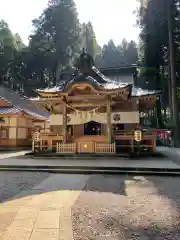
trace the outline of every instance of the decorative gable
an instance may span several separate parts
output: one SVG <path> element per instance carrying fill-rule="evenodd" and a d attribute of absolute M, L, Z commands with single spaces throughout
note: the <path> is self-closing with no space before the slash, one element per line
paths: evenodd
<path fill-rule="evenodd" d="M 96 92 L 92 86 L 85 84 L 81 84 L 77 85 L 71 88 L 71 90 L 70 90 L 68 95 L 71 96 L 86 95 L 90 95 L 94 93 L 95 92 Z"/>

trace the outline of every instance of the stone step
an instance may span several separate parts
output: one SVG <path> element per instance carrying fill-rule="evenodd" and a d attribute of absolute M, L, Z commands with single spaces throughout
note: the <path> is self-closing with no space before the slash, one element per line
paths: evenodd
<path fill-rule="evenodd" d="M 75 159 L 99 159 L 106 158 L 111 159 L 128 158 L 133 158 L 137 159 L 147 157 L 159 158 L 163 158 L 164 156 L 163 154 L 159 152 L 151 153 L 130 153 L 125 153 L 107 154 L 92 154 L 88 153 L 84 154 L 85 153 L 78 154 L 64 153 L 60 154 L 54 153 L 50 152 L 52 153 L 41 153 L 37 154 L 29 153 L 27 155 L 32 157 L 33 158 L 52 158 Z"/>
<path fill-rule="evenodd" d="M 48 172 L 52 173 L 73 174 L 111 174 L 109 175 L 116 174 L 122 174 L 135 175 L 139 174 L 148 175 L 153 175 L 160 176 L 158 175 L 167 176 L 180 176 L 180 169 L 172 168 L 171 169 L 167 168 L 160 168 L 162 169 L 156 168 L 122 168 L 124 167 L 118 168 L 113 168 L 107 167 L 109 168 L 104 168 L 80 167 L 77 168 L 68 166 L 68 167 L 62 166 L 64 167 L 54 166 L 0 166 L 0 171 L 26 171 L 31 172 L 29 171 L 36 172 Z"/>

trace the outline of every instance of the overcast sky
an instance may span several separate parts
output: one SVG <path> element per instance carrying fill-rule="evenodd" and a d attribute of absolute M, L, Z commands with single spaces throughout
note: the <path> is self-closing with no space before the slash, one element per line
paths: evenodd
<path fill-rule="evenodd" d="M 137 0 L 75 0 L 77 8 L 79 14 L 79 18 L 81 22 L 90 20 L 92 22 L 96 35 L 99 44 L 102 45 L 110 39 L 114 40 L 116 44 L 121 42 L 122 38 L 126 38 L 128 40 L 138 40 L 139 29 L 134 26 L 136 21 L 135 16 L 133 12 L 136 8 L 137 4 Z M 44 8 L 46 7 L 48 0 L 0 0 L 0 18 L 5 20 L 9 25 L 11 29 L 14 33 L 18 32 L 26 44 L 28 43 L 28 37 L 32 30 L 31 20 L 39 16 Z"/>

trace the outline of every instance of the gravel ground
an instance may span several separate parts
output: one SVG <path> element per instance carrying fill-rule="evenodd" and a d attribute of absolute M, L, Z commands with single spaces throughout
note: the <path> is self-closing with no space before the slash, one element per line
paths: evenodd
<path fill-rule="evenodd" d="M 140 239 L 145 240 L 180 240 L 180 189 L 179 185 L 180 181 L 180 177 L 163 177 L 123 176 L 104 176 L 93 176 L 87 183 L 86 187 L 77 200 L 72 209 L 73 228 L 74 234 L 74 240 L 102 240 L 127 240 L 136 240 Z"/>
<path fill-rule="evenodd" d="M 1 170 L 0 175 L 0 203 L 1 203 L 13 197 L 19 193 L 21 191 L 30 189 L 51 175 L 49 173 L 31 172 L 2 172 Z"/>

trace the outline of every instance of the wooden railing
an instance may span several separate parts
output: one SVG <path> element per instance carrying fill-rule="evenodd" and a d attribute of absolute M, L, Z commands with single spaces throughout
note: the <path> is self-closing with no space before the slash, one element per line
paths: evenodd
<path fill-rule="evenodd" d="M 109 144 L 99 143 L 95 143 L 95 153 L 116 153 L 116 145 L 115 143 Z"/>
<path fill-rule="evenodd" d="M 57 143 L 56 149 L 56 153 L 76 153 L 76 143 L 62 144 L 64 143 Z"/>
<path fill-rule="evenodd" d="M 63 134 L 61 133 L 46 132 L 40 132 L 40 136 L 50 136 L 48 137 L 55 136 L 60 136 Z"/>
<path fill-rule="evenodd" d="M 126 135 L 126 136 L 130 135 L 134 135 L 134 130 L 129 131 L 127 130 L 128 131 L 122 130 L 118 130 L 114 129 L 113 131 L 113 135 L 122 135 L 122 136 Z M 149 131 L 143 131 L 143 135 L 153 135 L 153 133 Z"/>
<path fill-rule="evenodd" d="M 118 130 L 114 129 L 116 130 L 113 130 L 113 135 L 133 135 L 133 131 L 128 131 Z"/>
<path fill-rule="evenodd" d="M 51 132 L 50 128 L 42 128 L 44 129 L 40 129 L 40 133 L 50 133 Z"/>

